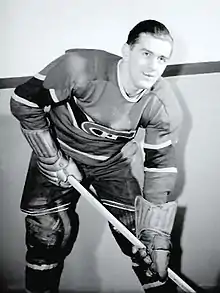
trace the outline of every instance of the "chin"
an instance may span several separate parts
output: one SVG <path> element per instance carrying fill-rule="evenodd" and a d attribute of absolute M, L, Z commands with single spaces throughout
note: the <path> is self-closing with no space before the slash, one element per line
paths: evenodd
<path fill-rule="evenodd" d="M 143 81 L 139 84 L 140 88 L 145 89 L 151 89 L 154 84 L 155 84 L 156 80 L 152 80 L 154 81 Z"/>

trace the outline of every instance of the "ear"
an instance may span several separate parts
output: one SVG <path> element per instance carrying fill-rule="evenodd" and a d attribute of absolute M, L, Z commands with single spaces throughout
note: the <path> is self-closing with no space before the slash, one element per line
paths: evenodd
<path fill-rule="evenodd" d="M 125 61 L 128 61 L 130 54 L 130 45 L 129 45 L 126 43 L 125 43 L 122 48 L 122 56 Z"/>

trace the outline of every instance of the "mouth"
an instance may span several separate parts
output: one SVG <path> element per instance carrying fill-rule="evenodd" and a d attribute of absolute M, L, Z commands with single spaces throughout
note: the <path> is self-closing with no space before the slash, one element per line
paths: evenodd
<path fill-rule="evenodd" d="M 155 77 L 155 75 L 148 73 L 143 73 L 144 76 L 150 79 L 154 79 Z"/>

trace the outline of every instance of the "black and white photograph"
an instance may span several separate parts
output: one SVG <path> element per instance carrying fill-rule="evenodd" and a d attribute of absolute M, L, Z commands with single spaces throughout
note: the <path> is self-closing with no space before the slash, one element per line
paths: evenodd
<path fill-rule="evenodd" d="M 218 128 L 220 124 L 220 38 L 220 2 L 215 0 L 176 1 L 117 0 L 2 0 L 0 4 L 0 203 L 1 210 L 0 243 L 0 291 L 4 293 L 96 293 L 220 293 L 220 155 L 220 140 Z"/>

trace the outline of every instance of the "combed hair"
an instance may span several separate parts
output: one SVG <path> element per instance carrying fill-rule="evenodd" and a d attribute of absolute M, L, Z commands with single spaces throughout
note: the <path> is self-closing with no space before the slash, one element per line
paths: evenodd
<path fill-rule="evenodd" d="M 143 33 L 149 34 L 161 37 L 169 37 L 173 42 L 173 39 L 169 31 L 164 24 L 161 23 L 155 20 L 145 20 L 140 22 L 135 26 L 133 28 L 129 33 L 128 38 L 126 43 L 132 46 L 133 45 L 137 43 L 139 38 L 140 34 Z"/>

